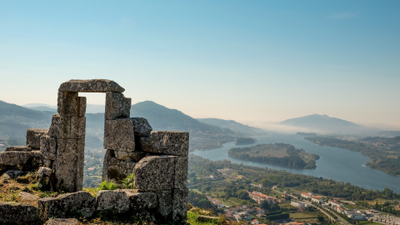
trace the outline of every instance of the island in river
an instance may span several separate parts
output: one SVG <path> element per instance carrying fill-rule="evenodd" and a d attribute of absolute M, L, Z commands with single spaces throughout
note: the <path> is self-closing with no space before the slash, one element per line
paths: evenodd
<path fill-rule="evenodd" d="M 296 149 L 293 145 L 281 143 L 276 143 L 274 144 L 261 144 L 249 147 L 237 148 L 233 148 L 228 151 L 228 155 L 233 158 L 248 161 L 260 163 L 270 164 L 292 168 L 301 169 L 316 169 L 316 164 L 315 160 L 319 159 L 319 156 L 315 154 L 311 154 L 306 152 L 302 149 Z"/>

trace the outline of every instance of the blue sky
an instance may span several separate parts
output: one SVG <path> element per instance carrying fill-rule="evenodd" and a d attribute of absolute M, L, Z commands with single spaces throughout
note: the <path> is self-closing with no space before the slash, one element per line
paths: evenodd
<path fill-rule="evenodd" d="M 198 118 L 213 117 L 248 122 L 255 125 L 259 122 L 276 122 L 291 118 L 317 113 L 340 118 L 363 124 L 384 125 L 400 128 L 400 1 L 152 1 L 0 1 L 0 76 L 1 80 L 0 99 L 17 104 L 35 103 L 39 102 L 55 105 L 57 89 L 62 82 L 73 79 L 105 78 L 115 80 L 126 89 L 125 95 L 132 98 L 133 103 L 151 100 L 168 107 L 178 109 L 191 116 Z M 87 100 L 94 104 L 104 104 L 104 95 L 94 95 Z"/>

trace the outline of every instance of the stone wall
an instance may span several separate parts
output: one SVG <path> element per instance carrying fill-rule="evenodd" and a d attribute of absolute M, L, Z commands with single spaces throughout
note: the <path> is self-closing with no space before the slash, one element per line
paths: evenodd
<path fill-rule="evenodd" d="M 189 134 L 185 132 L 161 131 L 152 132 L 152 128 L 145 118 L 130 117 L 131 99 L 123 96 L 124 89 L 115 82 L 108 80 L 71 80 L 60 85 L 58 96 L 58 114 L 53 115 L 50 129 L 27 129 L 26 146 L 9 147 L 0 156 L 0 175 L 8 171 L 38 171 L 41 181 L 55 191 L 62 191 L 71 193 L 52 198 L 39 199 L 38 204 L 39 211 L 43 211 L 46 206 L 47 217 L 63 217 L 67 215 L 69 210 L 74 209 L 89 217 L 97 210 L 115 210 L 119 213 L 130 213 L 156 222 L 175 221 L 184 221 L 186 217 L 188 191 L 186 187 L 188 160 Z M 95 199 L 87 193 L 82 192 L 86 119 L 86 98 L 77 96 L 79 92 L 101 92 L 106 93 L 106 101 L 104 135 L 104 147 L 106 151 L 103 167 L 103 180 L 118 183 L 133 172 L 136 189 L 112 191 L 101 191 Z M 0 215 L 2 210 L 7 204 L 0 205 Z"/>

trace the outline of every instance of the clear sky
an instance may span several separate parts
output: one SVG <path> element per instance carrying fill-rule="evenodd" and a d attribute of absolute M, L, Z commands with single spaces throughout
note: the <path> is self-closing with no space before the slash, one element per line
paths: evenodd
<path fill-rule="evenodd" d="M 400 126 L 400 1 L 282 1 L 236 1 L 232 0 L 222 1 L 93 1 L 0 1 L 0 100 L 16 104 L 41 103 L 56 105 L 57 89 L 61 83 L 70 79 L 106 78 L 114 80 L 126 89 L 125 95 L 132 98 L 133 103 L 151 100 L 168 107 L 177 109 L 195 118 L 210 117 L 235 120 L 243 122 L 278 122 L 286 119 L 314 114 L 324 114 L 362 124 Z M 104 104 L 104 95 L 88 98 L 91 104 Z"/>

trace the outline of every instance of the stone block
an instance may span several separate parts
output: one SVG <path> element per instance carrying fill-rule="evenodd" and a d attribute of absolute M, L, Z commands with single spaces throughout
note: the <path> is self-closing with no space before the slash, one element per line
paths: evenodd
<path fill-rule="evenodd" d="M 85 138 L 86 122 L 86 117 L 71 117 L 71 133 L 70 138 Z"/>
<path fill-rule="evenodd" d="M 175 169 L 175 182 L 174 187 L 177 188 L 185 188 L 187 187 L 187 183 L 188 165 L 188 157 L 186 156 L 181 156 L 176 158 Z"/>
<path fill-rule="evenodd" d="M 130 116 L 131 100 L 130 98 L 125 98 L 123 94 L 115 92 L 107 92 L 106 95 L 105 119 L 106 120 L 113 120 L 123 118 L 129 118 Z"/>
<path fill-rule="evenodd" d="M 141 151 L 156 153 L 161 154 L 165 154 L 183 156 L 187 156 L 189 149 L 189 132 L 163 131 L 156 131 L 151 133 L 150 137 L 141 137 L 138 144 Z"/>
<path fill-rule="evenodd" d="M 79 97 L 79 106 L 78 117 L 84 117 L 86 113 L 87 101 L 86 97 Z"/>
<path fill-rule="evenodd" d="M 26 140 L 27 146 L 28 147 L 35 149 L 40 149 L 40 137 L 48 133 L 48 129 L 40 129 L 30 128 L 32 129 L 28 129 L 27 132 Z"/>
<path fill-rule="evenodd" d="M 133 117 L 129 119 L 133 122 L 134 131 L 134 135 L 137 136 L 142 137 L 146 137 L 150 136 L 152 129 L 152 128 L 146 119 L 142 117 Z"/>
<path fill-rule="evenodd" d="M 62 134 L 62 126 L 61 116 L 57 113 L 52 116 L 52 122 L 49 129 L 48 134 L 50 137 L 57 138 L 62 138 L 61 134 Z M 66 126 L 69 127 L 68 130 L 70 129 L 70 125 Z M 65 124 L 64 125 L 65 127 Z"/>
<path fill-rule="evenodd" d="M 162 223 L 167 221 L 171 221 L 173 217 L 173 190 L 163 190 L 158 192 L 157 193 L 158 203 L 157 214 L 156 219 L 158 223 Z"/>
<path fill-rule="evenodd" d="M 106 211 L 110 212 L 123 213 L 128 211 L 129 209 L 130 202 L 125 192 L 120 191 L 102 190 L 97 193 L 96 200 L 96 210 L 99 211 Z"/>
<path fill-rule="evenodd" d="M 186 221 L 187 217 L 188 194 L 188 190 L 186 187 L 184 188 L 178 189 L 174 189 L 173 192 L 173 210 L 172 219 L 175 221 Z"/>
<path fill-rule="evenodd" d="M 80 112 L 80 108 L 78 92 L 77 92 L 58 91 L 58 96 L 57 111 L 61 117 L 74 117 L 72 116 L 78 117 Z"/>
<path fill-rule="evenodd" d="M 52 173 L 52 169 L 45 167 L 40 167 L 37 173 L 38 178 L 49 177 L 50 177 L 51 173 Z"/>
<path fill-rule="evenodd" d="M 115 158 L 121 160 L 133 161 L 137 162 L 141 160 L 143 158 L 149 155 L 149 153 L 138 151 L 129 152 L 115 151 Z"/>
<path fill-rule="evenodd" d="M 0 224 L 35 224 L 39 219 L 37 216 L 37 208 L 31 205 L 25 204 L 0 202 Z"/>
<path fill-rule="evenodd" d="M 81 184 L 83 175 L 83 161 L 84 143 L 84 139 L 58 139 L 57 151 L 56 170 L 56 176 L 58 180 L 58 187 L 64 189 L 69 192 L 80 191 L 82 188 Z"/>
<path fill-rule="evenodd" d="M 137 163 L 133 162 L 121 160 L 116 159 L 114 154 L 116 151 L 111 150 L 107 150 L 104 160 L 103 165 L 103 180 L 116 182 L 117 183 L 121 183 L 121 181 L 133 172 L 134 167 Z"/>
<path fill-rule="evenodd" d="M 32 151 L 32 148 L 25 146 L 11 146 L 9 147 L 8 147 L 4 150 L 7 151 Z"/>
<path fill-rule="evenodd" d="M 136 188 L 143 190 L 161 190 L 170 189 L 174 187 L 175 172 L 175 166 L 176 156 L 148 156 L 139 161 L 134 168 L 134 176 L 135 184 Z"/>
<path fill-rule="evenodd" d="M 44 165 L 45 159 L 46 161 L 45 156 L 40 152 L 42 151 L 31 151 L 32 159 L 30 164 L 24 166 L 25 169 L 25 166 L 27 170 L 36 170 L 40 167 Z"/>
<path fill-rule="evenodd" d="M 48 220 L 44 225 L 79 225 L 81 224 L 77 219 L 73 218 L 52 218 Z"/>
<path fill-rule="evenodd" d="M 37 206 L 37 203 L 40 198 L 40 197 L 37 196 L 29 193 L 27 192 L 20 192 L 17 197 L 18 202 L 24 203 L 32 205 Z"/>
<path fill-rule="evenodd" d="M 125 193 L 130 201 L 130 206 L 131 210 L 135 211 L 148 210 L 155 209 L 158 207 L 158 203 L 157 194 L 153 192 L 138 191 L 137 189 L 123 189 L 118 191 L 126 192 Z"/>
<path fill-rule="evenodd" d="M 92 197 L 89 193 L 80 191 L 79 192 L 64 194 L 54 197 L 43 198 L 38 201 L 38 208 L 42 218 L 59 217 L 64 218 L 72 215 L 77 213 L 75 212 L 82 213 L 86 217 L 91 217 L 95 210 L 96 201 L 94 197 Z"/>
<path fill-rule="evenodd" d="M 104 130 L 104 149 L 110 149 L 118 151 L 133 152 L 135 149 L 135 140 L 134 135 L 133 122 L 129 119 L 119 119 L 115 120 L 106 120 Z"/>
<path fill-rule="evenodd" d="M 0 153 L 0 165 L 11 166 L 25 165 L 28 161 L 32 159 L 32 155 L 30 151 L 6 151 L 8 152 L 4 152 Z"/>
<path fill-rule="evenodd" d="M 40 139 L 40 150 L 43 155 L 48 159 L 53 160 L 55 160 L 57 156 L 56 152 L 57 148 L 57 143 L 56 139 L 51 137 L 48 135 L 42 135 Z"/>
<path fill-rule="evenodd" d="M 74 92 L 118 92 L 122 93 L 125 89 L 120 86 L 119 84 L 114 81 L 105 79 L 92 79 L 90 80 L 72 80 L 62 83 L 59 88 L 59 91 Z"/>

